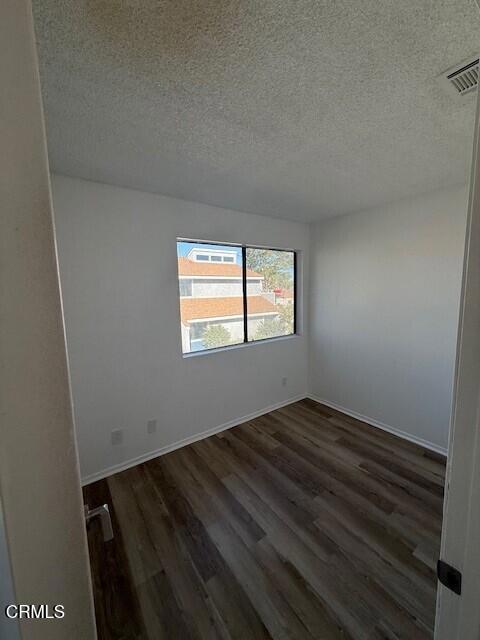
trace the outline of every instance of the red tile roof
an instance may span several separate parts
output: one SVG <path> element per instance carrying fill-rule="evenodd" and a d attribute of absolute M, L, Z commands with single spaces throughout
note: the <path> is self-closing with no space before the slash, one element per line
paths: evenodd
<path fill-rule="evenodd" d="M 293 298 L 293 290 L 285 289 L 276 289 L 275 292 L 276 296 L 280 298 L 289 299 Z"/>
<path fill-rule="evenodd" d="M 185 324 L 192 320 L 205 319 L 217 317 L 239 316 L 243 315 L 243 297 L 219 297 L 217 298 L 184 298 L 180 300 L 182 322 Z M 247 308 L 249 314 L 271 313 L 278 311 L 278 307 L 262 296 L 249 296 L 247 300 Z"/>
<path fill-rule="evenodd" d="M 210 277 L 214 276 L 221 277 L 241 277 L 242 273 L 242 267 L 236 264 L 197 262 L 184 257 L 178 257 L 178 271 L 180 276 L 206 276 Z M 247 268 L 247 277 L 262 278 L 262 275 Z"/>

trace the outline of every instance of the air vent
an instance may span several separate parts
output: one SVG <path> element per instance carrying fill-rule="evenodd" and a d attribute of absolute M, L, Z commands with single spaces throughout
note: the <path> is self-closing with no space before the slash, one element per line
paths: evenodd
<path fill-rule="evenodd" d="M 447 87 L 457 96 L 462 96 L 475 90 L 478 85 L 479 77 L 479 60 L 477 56 L 475 58 L 464 61 L 449 69 L 442 74 L 441 73 L 442 84 Z"/>

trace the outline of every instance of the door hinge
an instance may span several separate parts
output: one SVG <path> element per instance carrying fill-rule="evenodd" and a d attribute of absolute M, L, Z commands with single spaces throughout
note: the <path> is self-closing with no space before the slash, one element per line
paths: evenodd
<path fill-rule="evenodd" d="M 438 560 L 437 567 L 437 576 L 439 581 L 446 587 L 458 595 L 461 595 L 462 581 L 462 576 L 461 572 L 442 560 Z"/>

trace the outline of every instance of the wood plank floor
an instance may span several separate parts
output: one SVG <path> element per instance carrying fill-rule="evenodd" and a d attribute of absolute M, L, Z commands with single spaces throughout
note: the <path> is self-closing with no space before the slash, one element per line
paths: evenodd
<path fill-rule="evenodd" d="M 104 545 L 97 522 L 90 525 L 89 540 L 99 640 L 226 639 L 425 640 L 433 637 L 436 589 L 435 566 L 439 550 L 445 465 L 444 458 L 310 400 L 304 400 L 86 487 L 85 500 L 92 508 L 107 501 L 112 511 L 115 539 Z"/>

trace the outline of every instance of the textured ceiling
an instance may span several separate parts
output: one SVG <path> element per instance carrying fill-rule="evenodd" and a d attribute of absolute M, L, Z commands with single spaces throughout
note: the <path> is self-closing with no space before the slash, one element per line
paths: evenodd
<path fill-rule="evenodd" d="M 475 0 L 108 0 L 33 0 L 46 113 L 51 168 L 56 172 L 240 210 L 298 220 L 312 220 L 375 206 L 409 195 L 467 181 L 471 154 L 475 100 L 472 94 L 459 100 L 445 92 L 436 79 L 437 74 L 479 50 L 480 12 Z"/>

